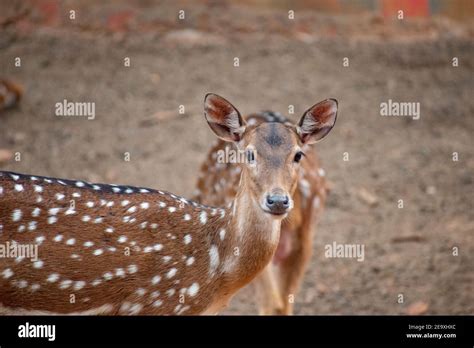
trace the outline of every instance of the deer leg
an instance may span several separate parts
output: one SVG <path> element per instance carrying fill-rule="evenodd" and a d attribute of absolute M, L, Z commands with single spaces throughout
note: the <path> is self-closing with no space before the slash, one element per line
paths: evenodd
<path fill-rule="evenodd" d="M 291 239 L 289 251 L 284 257 L 278 260 L 277 269 L 280 291 L 283 301 L 283 306 L 279 314 L 288 315 L 293 314 L 293 307 L 296 296 L 304 276 L 304 274 L 312 254 L 312 232 L 309 225 L 302 225 L 295 231 L 289 232 L 288 238 Z"/>
<path fill-rule="evenodd" d="M 283 308 L 283 302 L 275 272 L 275 266 L 270 263 L 265 268 L 255 280 L 255 285 L 257 293 L 257 298 L 259 313 L 261 315 L 268 315 L 279 314 Z"/>

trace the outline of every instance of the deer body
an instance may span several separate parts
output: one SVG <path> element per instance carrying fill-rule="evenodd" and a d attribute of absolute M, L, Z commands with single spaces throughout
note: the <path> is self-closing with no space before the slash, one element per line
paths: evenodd
<path fill-rule="evenodd" d="M 294 207 L 288 215 L 282 222 L 279 243 L 272 260 L 261 274 L 252 282 L 257 292 L 256 300 L 260 314 L 292 314 L 294 300 L 301 283 L 312 253 L 312 240 L 318 217 L 322 212 L 326 198 L 327 192 L 324 170 L 320 166 L 316 150 L 307 145 L 303 150 L 306 154 L 305 161 L 301 163 L 300 170 L 298 174 L 298 185 L 293 195 Z M 230 163 L 220 163 L 216 161 L 219 151 L 230 153 L 229 149 L 235 149 L 235 145 L 219 140 L 209 149 L 208 154 L 201 167 L 196 189 L 193 199 L 204 204 L 216 206 L 224 206 L 233 201 L 238 190 L 242 168 L 240 164 Z M 290 122 L 285 117 L 271 112 L 265 112 L 250 115 L 246 118 L 247 124 L 260 124 L 266 122 Z"/>
<path fill-rule="evenodd" d="M 37 255 L 0 257 L 0 312 L 12 314 L 112 314 L 117 315 L 156 314 L 171 315 L 214 314 L 220 311 L 234 294 L 258 275 L 272 259 L 279 241 L 281 222 L 293 208 L 292 196 L 297 184 L 297 169 L 302 155 L 301 148 L 324 137 L 333 126 L 336 118 L 337 102 L 330 100 L 320 103 L 307 111 L 297 126 L 280 124 L 247 125 L 233 105 L 215 94 L 207 94 L 204 105 L 205 117 L 210 127 L 219 138 L 234 143 L 250 157 L 257 151 L 259 159 L 243 169 L 238 190 L 230 205 L 225 208 L 205 206 L 159 190 L 57 179 L 0 171 L 0 252 L 13 245 L 12 250 L 36 245 Z"/>
<path fill-rule="evenodd" d="M 0 303 L 6 308 L 62 314 L 88 312 L 93 307 L 106 314 L 195 314 L 209 311 L 218 312 L 222 297 L 228 297 L 245 284 L 268 263 L 277 245 L 279 229 L 272 221 L 262 221 L 250 211 L 245 211 L 245 205 L 237 205 L 237 213 L 246 215 L 246 221 L 260 228 L 250 228 L 245 223 L 239 231 L 238 215 L 233 215 L 233 208 L 215 208 L 204 206 L 169 193 L 149 189 L 89 183 L 0 172 L 0 205 L 1 217 L 0 240 L 2 245 L 9 241 L 21 245 L 38 244 L 37 260 L 14 258 L 0 258 Z M 70 303 L 70 294 L 75 296 L 75 303 Z M 247 240 L 253 240 L 256 244 L 248 245 Z M 253 264 L 246 264 L 246 260 L 252 260 Z M 258 234 L 256 239 L 251 234 Z"/>

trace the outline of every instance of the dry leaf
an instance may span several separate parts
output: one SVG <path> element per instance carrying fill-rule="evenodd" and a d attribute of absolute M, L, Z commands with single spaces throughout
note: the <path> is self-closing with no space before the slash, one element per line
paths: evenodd
<path fill-rule="evenodd" d="M 422 301 L 418 301 L 410 305 L 407 309 L 407 314 L 410 315 L 420 315 L 426 313 L 429 307 L 427 303 Z"/>

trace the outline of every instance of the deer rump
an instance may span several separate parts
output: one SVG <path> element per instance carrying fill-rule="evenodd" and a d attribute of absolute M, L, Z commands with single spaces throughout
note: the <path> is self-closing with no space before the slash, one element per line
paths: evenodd
<path fill-rule="evenodd" d="M 299 170 L 297 187 L 293 195 L 294 207 L 282 222 L 279 244 L 271 262 L 265 269 L 250 285 L 257 288 L 257 296 L 256 300 L 260 314 L 292 314 L 294 298 L 302 282 L 304 274 L 312 254 L 312 240 L 316 224 L 325 202 L 328 191 L 324 175 L 324 170 L 320 169 L 319 160 L 314 146 L 304 146 L 305 158 Z M 238 151 L 234 144 L 218 139 L 214 145 L 210 148 L 204 162 L 201 166 L 195 191 L 191 199 L 206 205 L 225 207 L 232 202 L 236 195 L 239 185 L 242 163 L 236 163 L 232 160 L 240 156 L 231 157 L 232 151 Z M 291 121 L 280 114 L 269 111 L 251 114 L 245 118 L 247 124 L 251 127 L 267 122 L 277 122 L 291 125 Z"/>

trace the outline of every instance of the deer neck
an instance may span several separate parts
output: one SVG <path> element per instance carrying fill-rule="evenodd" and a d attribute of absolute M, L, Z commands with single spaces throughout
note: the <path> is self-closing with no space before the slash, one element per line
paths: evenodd
<path fill-rule="evenodd" d="M 231 229 L 231 236 L 228 241 L 228 246 L 229 254 L 224 262 L 223 268 L 224 274 L 232 274 L 231 279 L 240 282 L 248 282 L 264 269 L 266 265 L 270 262 L 278 244 L 280 233 L 281 220 L 274 218 L 268 214 L 264 213 L 246 185 L 244 176 L 242 175 L 241 182 L 235 198 L 230 207 L 228 224 Z"/>

